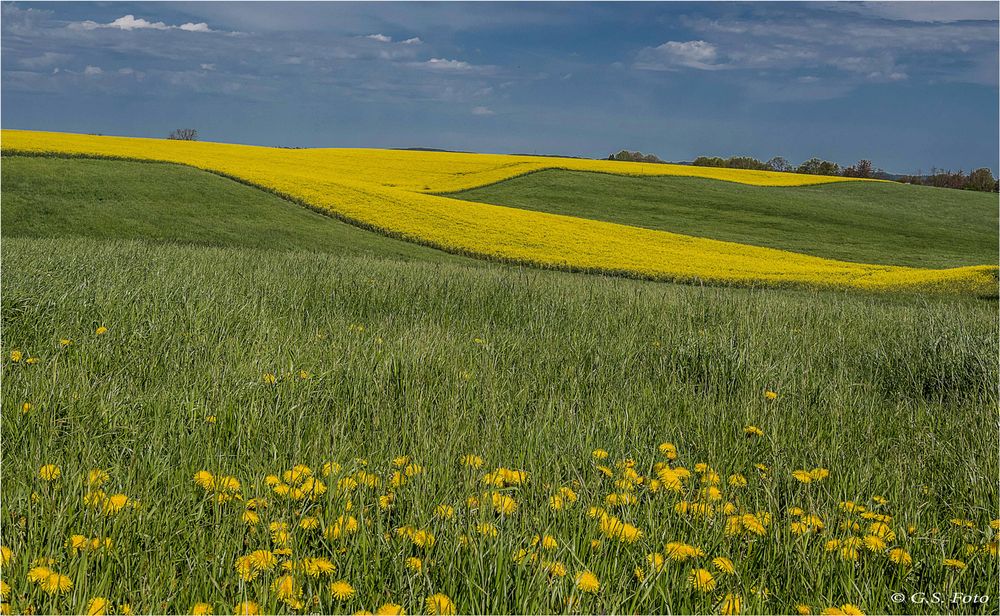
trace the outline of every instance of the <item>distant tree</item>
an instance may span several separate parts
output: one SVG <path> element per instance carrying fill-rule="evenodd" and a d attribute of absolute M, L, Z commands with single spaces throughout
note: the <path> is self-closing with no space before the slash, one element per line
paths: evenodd
<path fill-rule="evenodd" d="M 800 164 L 796 171 L 798 173 L 818 175 L 840 175 L 840 166 L 836 163 L 819 159 L 814 157 Z"/>
<path fill-rule="evenodd" d="M 620 150 L 617 154 L 613 154 L 608 157 L 608 160 L 612 160 L 632 162 L 662 163 L 665 162 L 655 155 L 651 154 L 643 154 L 638 151 L 633 152 L 626 150 Z"/>
<path fill-rule="evenodd" d="M 726 162 L 725 160 L 719 157 L 713 157 L 699 156 L 691 163 L 696 166 L 711 167 L 724 167 Z"/>
<path fill-rule="evenodd" d="M 772 171 L 788 172 L 793 170 L 792 165 L 784 157 L 776 156 L 769 160 L 766 164 Z"/>
<path fill-rule="evenodd" d="M 868 178 L 872 178 L 874 174 L 873 167 L 871 160 L 863 159 L 858 161 L 855 165 L 848 167 L 843 170 L 843 174 L 845 177 Z"/>
<path fill-rule="evenodd" d="M 980 168 L 971 172 L 967 179 L 966 188 L 970 190 L 989 192 L 995 192 L 996 182 L 993 176 L 991 170 L 987 168 Z"/>
<path fill-rule="evenodd" d="M 175 140 L 196 141 L 198 136 L 197 130 L 192 128 L 182 128 L 180 129 L 175 129 L 169 134 L 168 139 Z"/>
<path fill-rule="evenodd" d="M 764 170 L 768 169 L 767 165 L 755 158 L 747 156 L 734 156 L 725 161 L 725 167 L 739 169 L 745 169 Z"/>

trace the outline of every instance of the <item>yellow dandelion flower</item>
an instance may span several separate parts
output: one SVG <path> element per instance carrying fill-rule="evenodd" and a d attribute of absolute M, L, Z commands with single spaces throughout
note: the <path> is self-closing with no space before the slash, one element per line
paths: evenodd
<path fill-rule="evenodd" d="M 882 538 L 871 535 L 867 535 L 863 537 L 864 547 L 871 552 L 876 553 L 884 552 L 886 548 L 886 543 Z"/>
<path fill-rule="evenodd" d="M 212 490 L 215 486 L 215 478 L 211 473 L 205 470 L 200 470 L 194 476 L 194 482 L 205 490 Z"/>
<path fill-rule="evenodd" d="M 499 533 L 499 529 L 492 523 L 485 522 L 477 525 L 476 529 L 479 534 L 485 537 L 493 538 L 497 537 Z"/>
<path fill-rule="evenodd" d="M 65 348 L 73 344 L 73 340 L 64 338 L 59 340 L 59 343 L 61 347 Z"/>
<path fill-rule="evenodd" d="M 670 460 L 676 459 L 678 454 L 675 445 L 669 442 L 663 442 L 658 447 L 660 454 Z"/>
<path fill-rule="evenodd" d="M 274 592 L 277 599 L 284 602 L 295 601 L 301 597 L 302 591 L 294 576 L 287 574 L 279 577 L 274 580 L 271 585 L 272 592 Z"/>
<path fill-rule="evenodd" d="M 405 612 L 401 605 L 392 603 L 384 604 L 376 610 L 375 614 L 382 616 L 404 616 Z"/>
<path fill-rule="evenodd" d="M 768 400 L 774 401 L 773 400 L 777 399 L 778 395 L 776 392 L 770 390 L 766 390 L 764 393 L 764 397 Z"/>
<path fill-rule="evenodd" d="M 308 516 L 302 518 L 298 524 L 301 529 L 306 530 L 313 530 L 319 527 L 320 523 L 319 518 L 312 516 Z"/>
<path fill-rule="evenodd" d="M 0 597 L 4 600 L 8 599 L 10 595 L 11 591 L 11 587 L 4 581 L 0 579 Z"/>
<path fill-rule="evenodd" d="M 762 429 L 756 426 L 752 425 L 747 425 L 744 429 L 744 433 L 749 437 L 763 437 L 764 435 Z"/>
<path fill-rule="evenodd" d="M 427 598 L 425 602 L 427 613 L 431 615 L 452 616 L 457 614 L 457 609 L 451 598 L 444 594 L 440 593 L 436 593 Z"/>
<path fill-rule="evenodd" d="M 1000 519 L 995 519 L 990 521 L 989 526 L 994 530 L 1000 530 Z"/>
<path fill-rule="evenodd" d="M 802 483 L 811 483 L 813 480 L 813 478 L 809 471 L 803 470 L 797 470 L 792 473 L 792 475 L 795 479 Z"/>
<path fill-rule="evenodd" d="M 963 528 L 974 528 L 974 523 L 969 520 L 961 518 L 951 518 L 950 523 L 958 527 Z"/>
<path fill-rule="evenodd" d="M 828 477 L 830 473 L 828 469 L 822 468 L 815 468 L 808 472 L 810 476 L 814 481 L 819 481 L 824 479 Z"/>
<path fill-rule="evenodd" d="M 88 603 L 85 609 L 85 613 L 89 616 L 103 616 L 108 613 L 109 605 L 108 600 L 102 597 L 93 597 Z"/>
<path fill-rule="evenodd" d="M 470 454 L 465 454 L 460 459 L 460 463 L 465 466 L 475 469 L 481 468 L 484 464 L 484 459 L 478 455 Z"/>
<path fill-rule="evenodd" d="M 721 615 L 730 616 L 740 614 L 742 607 L 742 599 L 741 595 L 732 593 L 727 593 L 717 605 L 717 609 Z"/>
<path fill-rule="evenodd" d="M 607 451 L 602 449 L 594 449 L 592 454 L 593 459 L 598 460 L 602 460 L 607 459 L 609 455 Z"/>
<path fill-rule="evenodd" d="M 795 608 L 797 613 L 801 616 L 808 616 L 812 614 L 812 610 L 808 605 L 801 603 L 795 605 Z"/>
<path fill-rule="evenodd" d="M 541 563 L 542 569 L 546 571 L 550 576 L 561 578 L 565 576 L 567 572 L 567 570 L 564 564 L 558 561 L 545 561 Z"/>
<path fill-rule="evenodd" d="M 21 406 L 21 408 L 22 414 L 26 414 L 30 412 L 31 411 L 33 407 L 32 403 L 28 402 L 23 402 Z"/>
<path fill-rule="evenodd" d="M 405 562 L 406 568 L 416 572 L 422 571 L 423 563 L 421 559 L 416 557 L 408 557 Z"/>
<path fill-rule="evenodd" d="M 271 385 L 276 384 L 277 378 L 275 374 L 267 372 L 269 373 L 263 373 L 262 379 L 265 384 Z"/>
<path fill-rule="evenodd" d="M 39 359 L 36 357 L 28 357 L 25 361 L 26 364 L 33 365 L 39 362 Z"/>
<path fill-rule="evenodd" d="M 102 325 L 97 327 L 95 331 L 95 335 L 99 335 L 98 336 L 106 334 L 108 332 L 108 328 Z"/>
<path fill-rule="evenodd" d="M 330 584 L 329 589 L 334 598 L 339 601 L 344 601 L 348 600 L 354 596 L 355 592 L 354 588 L 345 580 L 340 580 Z"/>
<path fill-rule="evenodd" d="M 665 564 L 665 557 L 660 553 L 656 552 L 647 554 L 646 560 L 651 569 L 656 572 L 660 572 Z"/>
<path fill-rule="evenodd" d="M 766 529 L 764 521 L 757 515 L 748 513 L 741 516 L 740 521 L 744 529 L 753 534 L 761 536 L 766 535 Z"/>
<path fill-rule="evenodd" d="M 18 349 L 13 349 L 10 354 L 10 358 L 12 362 L 20 362 L 23 356 L 23 352 Z"/>
<path fill-rule="evenodd" d="M 844 604 L 839 607 L 843 614 L 851 616 L 865 616 L 863 611 L 859 607 L 852 604 Z"/>
<path fill-rule="evenodd" d="M 549 498 L 549 502 L 548 502 L 550 510 L 555 511 L 561 511 L 565 506 L 564 500 L 561 496 L 557 495 L 553 495 Z"/>
<path fill-rule="evenodd" d="M 43 480 L 48 481 L 56 481 L 61 475 L 61 470 L 59 466 L 54 464 L 46 464 L 39 468 L 38 476 Z"/>
<path fill-rule="evenodd" d="M 868 526 L 868 534 L 878 537 L 888 542 L 891 542 L 895 540 L 895 534 L 888 525 L 882 522 L 874 522 Z"/>
<path fill-rule="evenodd" d="M 712 560 L 713 566 L 720 572 L 729 575 L 735 574 L 735 567 L 733 563 L 729 558 L 723 557 L 718 557 Z"/>
<path fill-rule="evenodd" d="M 693 589 L 700 592 L 708 592 L 712 590 L 716 587 L 716 583 L 712 575 L 707 569 L 700 568 L 690 570 L 687 580 L 688 585 Z"/>
<path fill-rule="evenodd" d="M 839 554 L 841 559 L 847 561 L 857 561 L 859 557 L 858 549 L 850 546 L 845 546 L 840 549 Z"/>
<path fill-rule="evenodd" d="M 453 506 L 446 504 L 440 504 L 435 508 L 434 512 L 435 516 L 442 520 L 446 520 L 451 519 L 454 515 L 455 511 Z"/>
<path fill-rule="evenodd" d="M 740 488 L 745 487 L 749 484 L 745 476 L 741 474 L 733 474 L 728 477 L 728 485 L 735 488 Z"/>
<path fill-rule="evenodd" d="M 887 555 L 890 561 L 908 568 L 912 563 L 912 557 L 907 551 L 901 548 L 894 548 L 889 551 Z"/>
<path fill-rule="evenodd" d="M 967 568 L 967 564 L 961 560 L 950 558 L 946 558 L 941 561 L 944 567 L 961 570 Z"/>
<path fill-rule="evenodd" d="M 234 608 L 234 614 L 238 616 L 255 616 L 261 614 L 260 609 L 257 603 L 250 601 L 238 603 Z"/>
<path fill-rule="evenodd" d="M 509 515 L 516 512 L 518 505 L 516 501 L 508 495 L 497 492 L 493 492 L 490 496 L 493 508 L 498 513 L 504 515 Z"/>
<path fill-rule="evenodd" d="M 55 572 L 50 572 L 49 575 L 39 582 L 40 587 L 46 592 L 50 594 L 59 594 L 68 592 L 72 589 L 73 584 L 69 577 Z"/>
<path fill-rule="evenodd" d="M 668 542 L 665 547 L 666 556 L 672 560 L 678 562 L 683 562 L 688 559 L 701 557 L 705 556 L 705 552 L 699 547 L 680 542 Z"/>
<path fill-rule="evenodd" d="M 326 528 L 326 535 L 331 539 L 338 539 L 344 536 L 355 533 L 359 529 L 357 519 L 352 516 L 344 515 L 340 515 L 333 525 Z"/>
<path fill-rule="evenodd" d="M 118 513 L 128 504 L 129 500 L 127 496 L 119 493 L 106 498 L 103 502 L 103 513 L 110 515 Z"/>
<path fill-rule="evenodd" d="M 190 612 L 193 616 L 211 616 L 214 612 L 213 606 L 211 604 L 202 602 L 198 602 L 193 605 Z"/>
<path fill-rule="evenodd" d="M 597 593 L 601 587 L 597 577 L 591 571 L 583 570 L 585 571 L 578 572 L 575 580 L 576 588 L 582 592 L 587 593 Z"/>

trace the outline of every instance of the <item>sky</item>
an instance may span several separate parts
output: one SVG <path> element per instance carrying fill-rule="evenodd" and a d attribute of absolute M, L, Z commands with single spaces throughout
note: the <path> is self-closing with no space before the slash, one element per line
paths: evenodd
<path fill-rule="evenodd" d="M 691 160 L 698 155 L 749 155 L 765 160 L 780 154 L 795 164 L 813 156 L 848 164 L 864 157 L 895 173 L 986 167 L 998 172 L 998 43 L 998 2 L 802 3 L 522 3 L 16 2 L 3 4 L 0 25 L 0 126 L 15 128 L 164 138 L 174 128 L 195 127 L 201 140 L 302 147 L 424 147 L 473 151 L 603 157 L 622 149 L 650 152 L 670 161 Z"/>

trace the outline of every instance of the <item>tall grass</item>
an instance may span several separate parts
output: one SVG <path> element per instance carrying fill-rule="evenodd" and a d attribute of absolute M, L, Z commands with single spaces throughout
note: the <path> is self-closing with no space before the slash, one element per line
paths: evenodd
<path fill-rule="evenodd" d="M 869 612 L 997 612 L 997 564 L 991 520 L 998 517 L 997 354 L 996 303 L 982 300 L 684 287 L 489 266 L 406 263 L 358 257 L 78 240 L 5 239 L 3 247 L 2 543 L 14 553 L 2 571 L 14 610 L 82 611 L 94 596 L 144 612 L 185 612 L 201 600 L 225 614 L 239 601 L 255 601 L 264 612 L 293 611 L 270 586 L 278 570 L 244 583 L 233 566 L 239 555 L 276 547 L 266 524 L 279 520 L 291 524 L 293 557 L 325 556 L 338 567 L 330 578 L 300 577 L 305 611 L 352 612 L 392 602 L 418 613 L 431 593 L 446 593 L 462 612 L 711 612 L 725 593 L 739 594 L 743 612 L 793 613 L 800 602 L 817 610 L 849 603 Z M 846 562 L 823 544 L 850 534 L 838 525 L 860 518 L 837 507 L 849 499 L 890 517 L 895 541 L 912 555 L 911 567 L 893 566 L 881 551 Z M 662 441 L 676 445 L 683 468 L 706 462 L 720 475 L 722 497 L 712 520 L 677 514 L 676 502 L 695 499 L 701 473 L 686 481 L 684 494 L 649 490 Z M 270 502 L 256 528 L 242 522 L 245 502 L 218 503 L 192 480 L 199 470 L 238 477 L 243 498 L 264 497 Z M 297 464 L 307 464 L 331 489 L 314 501 L 283 501 L 264 482 Z M 482 475 L 500 466 L 529 472 L 526 485 L 494 488 L 519 502 L 516 513 L 500 517 L 483 498 Z M 84 505 L 87 472 L 95 467 L 108 471 L 107 494 L 121 492 L 140 504 L 107 516 Z M 553 578 L 536 562 L 515 563 L 511 556 L 536 534 L 551 534 L 560 546 L 539 558 L 564 562 L 568 575 Z M 958 606 L 891 602 L 891 592 L 988 593 L 989 603 Z M 645 558 L 674 540 L 698 545 L 707 555 L 651 574 Z M 75 582 L 70 592 L 50 595 L 26 579 L 35 559 L 45 557 Z M 742 512 L 771 514 L 764 536 L 726 536 L 725 500 Z M 605 504 L 628 458 L 636 462 L 639 503 L 618 508 Z M 355 515 L 360 531 L 339 539 L 295 529 L 296 521 L 314 514 L 329 528 L 340 515 Z M 643 530 L 633 545 L 602 535 L 590 507 L 595 505 Z M 380 488 L 337 492 L 337 478 L 362 468 L 383 478 Z M 64 544 L 72 534 L 112 538 L 112 550 L 71 555 Z M 792 506 L 820 516 L 826 525 L 815 537 L 791 534 Z M 409 456 L 426 470 L 393 491 L 388 484 L 398 456 Z M 419 549 L 394 532 L 406 523 L 434 533 L 434 547 Z M 692 567 L 713 569 L 717 588 L 703 594 L 687 587 Z M 574 574 L 585 569 L 594 572 L 602 587 L 594 595 L 574 589 Z M 559 487 L 572 487 L 580 501 L 553 512 L 547 501 Z M 339 603 L 325 586 L 336 578 L 352 583 L 357 595 Z M 793 470 L 829 468 L 829 478 L 803 485 L 792 477 Z M 737 575 L 721 575 L 709 562 L 719 555 L 733 559 Z M 38 478 L 42 464 L 59 464 L 62 477 L 51 483 Z M 474 528 L 484 520 L 498 525 L 498 538 L 479 537 Z M 486 459 L 475 472 L 458 461 L 470 452 Z M 456 508 L 451 521 L 433 517 L 441 502 Z M 395 492 L 395 509 L 382 511 L 377 497 Z M 411 555 L 424 558 L 420 574 L 405 568 Z M 747 488 L 726 485 L 732 473 L 746 475 Z M 325 478 L 319 470 L 329 460 L 344 467 Z M 967 569 L 944 568 L 943 558 L 962 559 Z M 760 426 L 763 438 L 745 435 L 746 425 Z M 590 457 L 598 447 L 611 455 L 602 462 Z M 969 519 L 974 528 L 958 528 L 951 518 Z M 595 466 L 608 465 L 615 478 L 605 478 Z"/>

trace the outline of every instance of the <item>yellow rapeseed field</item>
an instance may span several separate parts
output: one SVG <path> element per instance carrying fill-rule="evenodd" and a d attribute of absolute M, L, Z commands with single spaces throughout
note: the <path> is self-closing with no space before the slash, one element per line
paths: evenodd
<path fill-rule="evenodd" d="M 631 175 L 686 175 L 767 186 L 787 186 L 844 181 L 848 178 L 686 166 L 518 156 L 361 149 L 285 149 L 242 145 L 4 130 L 1 143 L 5 151 L 112 157 L 180 163 L 226 175 L 276 192 L 353 223 L 404 239 L 458 253 L 566 270 L 611 273 L 650 279 L 748 285 L 795 286 L 995 294 L 997 266 L 982 266 L 935 270 L 844 262 L 778 250 L 565 216 L 447 198 L 434 194 L 470 189 L 539 170 L 552 168 Z"/>

